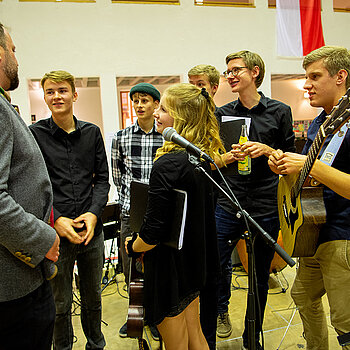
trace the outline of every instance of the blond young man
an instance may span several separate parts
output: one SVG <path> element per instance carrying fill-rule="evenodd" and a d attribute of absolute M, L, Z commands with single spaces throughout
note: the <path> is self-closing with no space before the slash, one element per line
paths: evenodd
<path fill-rule="evenodd" d="M 242 145 L 232 144 L 231 158 L 226 155 L 226 162 L 230 164 L 223 171 L 228 184 L 238 199 L 241 205 L 273 238 L 277 239 L 279 228 L 279 223 L 277 205 L 277 194 L 278 176 L 269 169 L 266 158 L 276 149 L 280 148 L 286 151 L 294 151 L 294 135 L 292 127 L 292 117 L 290 107 L 278 101 L 269 98 L 257 90 L 263 82 L 265 70 L 265 63 L 258 54 L 248 51 L 240 51 L 226 56 L 227 69 L 224 74 L 233 92 L 237 92 L 239 96 L 238 100 L 229 103 L 217 109 L 216 114 L 221 128 L 225 127 L 225 117 L 229 116 L 239 118 L 244 118 L 250 124 L 249 133 L 249 141 Z M 219 193 L 216 209 L 216 219 L 222 275 L 219 282 L 218 299 L 218 325 L 217 334 L 221 337 L 228 337 L 232 330 L 228 312 L 228 308 L 231 292 L 232 267 L 230 258 L 235 245 L 246 230 L 244 220 L 236 218 L 236 211 L 223 194 Z M 254 247 L 255 263 L 258 289 L 255 296 L 256 312 L 255 334 L 256 348 L 260 350 L 259 334 L 262 330 L 262 326 L 268 290 L 269 269 L 274 252 L 252 228 L 252 233 L 255 237 Z M 240 175 L 237 170 L 237 161 L 248 154 L 251 158 L 251 173 L 247 175 Z M 243 349 L 248 348 L 247 316 L 243 336 Z"/>
<path fill-rule="evenodd" d="M 207 282 L 204 288 L 200 292 L 200 320 L 203 333 L 207 341 L 210 350 L 216 350 L 216 344 L 217 312 L 217 280 L 213 279 Z M 217 91 L 220 80 L 220 73 L 213 65 L 200 64 L 195 66 L 188 71 L 188 75 L 189 83 L 196 86 L 201 89 L 205 88 L 208 93 L 213 97 Z M 218 176 L 218 174 L 214 172 L 213 176 Z M 217 194 L 217 189 L 214 189 L 214 193 Z M 221 158 L 225 159 L 226 154 Z"/>
<path fill-rule="evenodd" d="M 350 254 L 350 132 L 347 131 L 331 167 L 317 159 L 312 168 L 310 175 L 324 185 L 323 196 L 327 217 L 326 223 L 322 227 L 319 234 L 318 249 L 313 257 L 304 257 L 299 259 L 299 266 L 291 293 L 303 322 L 305 336 L 308 350 L 328 350 L 328 328 L 321 298 L 326 293 L 330 305 L 331 323 L 339 335 L 350 332 L 350 311 L 348 306 L 350 302 L 350 270 L 349 266 Z M 308 130 L 307 140 L 302 154 L 307 153 L 320 127 L 329 113 L 350 86 L 350 52 L 344 47 L 324 46 L 311 52 L 303 59 L 303 67 L 306 71 L 306 81 L 303 88 L 309 92 L 310 106 L 323 108 L 321 114 L 315 118 Z M 293 153 L 284 153 L 278 149 L 269 158 L 270 169 L 279 174 L 291 174 L 300 172 L 307 156 Z M 331 138 L 327 138 L 325 145 L 329 143 Z M 349 344 L 342 349 L 350 349 Z"/>
<path fill-rule="evenodd" d="M 213 98 L 216 92 L 217 92 L 220 80 L 220 74 L 218 70 L 214 66 L 210 65 L 201 64 L 195 66 L 188 71 L 188 75 L 189 83 L 196 86 L 201 89 L 204 87 Z"/>
<path fill-rule="evenodd" d="M 100 217 L 108 199 L 109 185 L 108 165 L 102 135 L 99 128 L 94 124 L 79 120 L 73 115 L 73 105 L 78 97 L 75 87 L 74 78 L 70 73 L 63 71 L 53 71 L 44 75 L 41 82 L 44 93 L 44 99 L 52 114 L 50 118 L 41 120 L 29 127 L 32 132 L 43 154 L 50 177 L 54 194 L 54 227 L 61 239 L 60 249 L 61 254 L 57 263 L 58 273 L 52 284 L 56 307 L 56 316 L 53 345 L 55 350 L 71 349 L 74 341 L 74 336 L 71 318 L 71 310 L 73 297 L 72 290 L 73 268 L 76 260 L 79 274 L 79 287 L 81 302 L 81 323 L 87 342 L 86 347 L 90 349 L 103 349 L 105 345 L 105 340 L 101 330 L 101 284 L 104 250 L 104 241 L 101 221 Z"/>

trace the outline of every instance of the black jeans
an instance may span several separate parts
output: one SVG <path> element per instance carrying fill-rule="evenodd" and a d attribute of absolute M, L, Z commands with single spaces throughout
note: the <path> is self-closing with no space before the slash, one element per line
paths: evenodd
<path fill-rule="evenodd" d="M 39 288 L 27 295 L 21 298 L 14 300 L 0 303 L 0 350 L 50 350 L 51 348 L 55 316 L 55 307 L 51 287 L 48 281 L 45 281 Z"/>

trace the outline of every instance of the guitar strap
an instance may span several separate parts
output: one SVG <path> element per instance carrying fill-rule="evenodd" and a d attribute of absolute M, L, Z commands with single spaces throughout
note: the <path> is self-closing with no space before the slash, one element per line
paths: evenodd
<path fill-rule="evenodd" d="M 347 132 L 350 127 L 350 126 L 349 122 L 343 125 L 343 126 L 339 131 L 339 132 L 335 134 L 324 151 L 320 159 L 322 162 L 330 166 L 331 166 L 338 152 Z"/>

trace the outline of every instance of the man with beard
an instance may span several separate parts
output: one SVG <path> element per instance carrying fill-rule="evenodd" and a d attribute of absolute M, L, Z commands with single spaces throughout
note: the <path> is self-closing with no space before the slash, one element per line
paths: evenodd
<path fill-rule="evenodd" d="M 2 350 L 16 349 L 45 350 L 51 349 L 52 338 L 55 315 L 55 308 L 50 285 L 47 279 L 53 277 L 47 274 L 47 267 L 58 259 L 59 243 L 59 238 L 54 229 L 47 224 L 52 210 L 52 192 L 49 178 L 41 152 L 28 128 L 8 100 L 8 95 L 5 91 L 14 90 L 18 85 L 18 63 L 15 56 L 15 47 L 9 34 L 0 22 L 0 146 L 1 150 L 0 166 L 0 346 Z"/>

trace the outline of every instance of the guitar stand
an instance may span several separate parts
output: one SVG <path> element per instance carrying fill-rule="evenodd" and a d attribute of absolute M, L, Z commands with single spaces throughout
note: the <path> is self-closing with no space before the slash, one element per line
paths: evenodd
<path fill-rule="evenodd" d="M 275 276 L 278 283 L 281 289 L 282 294 L 283 293 L 286 293 L 286 287 L 285 289 L 282 283 L 278 274 L 278 271 L 276 270 L 271 271 L 273 272 L 274 276 Z"/>
<path fill-rule="evenodd" d="M 297 307 L 294 307 L 294 310 L 292 315 L 289 321 L 286 329 L 284 333 L 280 343 L 276 350 L 279 350 L 281 346 L 290 327 L 293 319 L 297 310 Z"/>
<path fill-rule="evenodd" d="M 255 329 L 256 316 L 255 303 L 255 266 L 252 239 L 250 229 L 250 225 L 252 225 L 270 247 L 276 251 L 286 263 L 292 267 L 296 264 L 292 258 L 285 252 L 269 234 L 263 230 L 259 224 L 244 210 L 243 210 L 234 194 L 231 190 L 224 177 L 216 164 L 212 162 L 222 179 L 230 193 L 229 195 L 206 171 L 201 165 L 200 157 L 192 157 L 190 160 L 197 170 L 205 175 L 229 200 L 237 212 L 236 216 L 239 218 L 243 217 L 247 227 L 247 232 L 244 236 L 246 244 L 248 259 L 248 305 L 247 310 L 248 350 L 256 350 Z"/>

